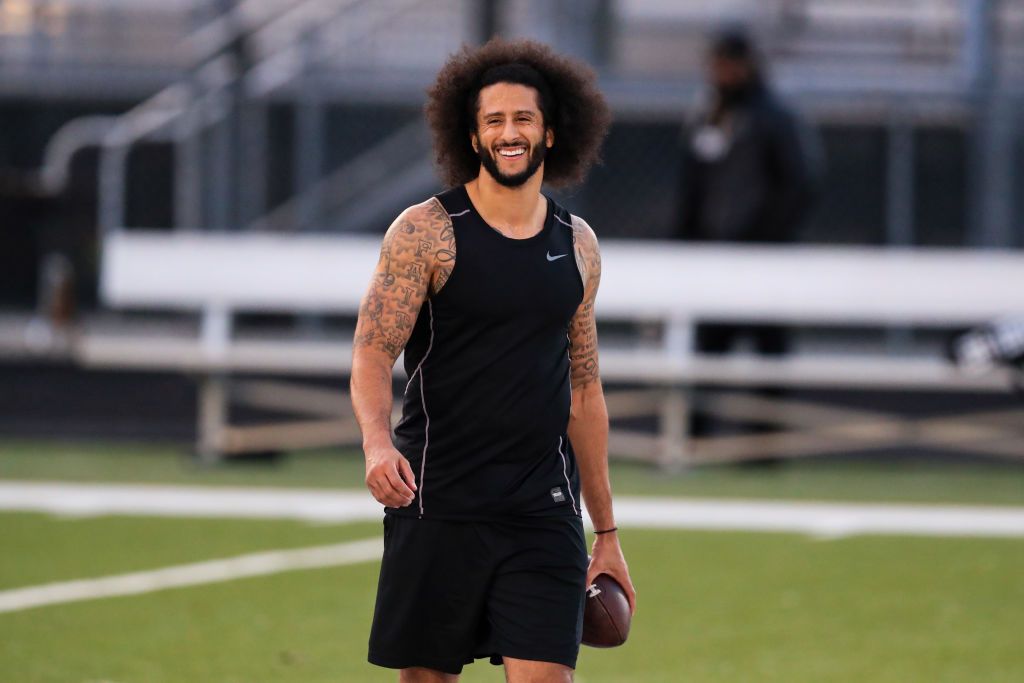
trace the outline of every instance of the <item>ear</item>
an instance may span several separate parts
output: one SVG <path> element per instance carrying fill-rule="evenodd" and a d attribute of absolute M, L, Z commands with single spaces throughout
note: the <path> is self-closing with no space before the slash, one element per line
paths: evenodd
<path fill-rule="evenodd" d="M 470 133 L 471 144 L 475 153 L 479 153 L 479 142 L 478 137 L 476 133 Z"/>
<path fill-rule="evenodd" d="M 551 128 L 547 128 L 545 131 L 545 139 L 546 147 L 550 149 L 554 143 L 554 130 Z"/>

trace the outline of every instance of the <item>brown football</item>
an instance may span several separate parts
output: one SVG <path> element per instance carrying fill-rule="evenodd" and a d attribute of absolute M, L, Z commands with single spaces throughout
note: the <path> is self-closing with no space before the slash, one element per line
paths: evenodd
<path fill-rule="evenodd" d="M 629 603 L 624 590 L 617 581 L 605 574 L 599 574 L 587 589 L 585 604 L 582 641 L 584 645 L 601 648 L 616 647 L 625 643 L 630 629 L 631 617 Z"/>

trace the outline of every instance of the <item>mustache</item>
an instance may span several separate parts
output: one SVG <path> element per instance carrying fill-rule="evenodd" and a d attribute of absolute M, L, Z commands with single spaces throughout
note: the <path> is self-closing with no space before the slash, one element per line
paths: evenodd
<path fill-rule="evenodd" d="M 546 155 L 546 147 L 542 144 L 534 146 L 524 141 L 512 144 L 504 142 L 489 148 L 478 147 L 477 154 L 483 167 L 498 183 L 507 187 L 518 187 L 535 174 L 543 163 Z M 499 164 L 500 150 L 511 147 L 523 147 L 528 162 L 527 167 L 517 174 L 507 175 L 500 170 Z"/>
<path fill-rule="evenodd" d="M 499 143 L 492 147 L 494 150 L 498 150 L 512 148 L 523 147 L 530 148 L 531 146 L 526 140 L 510 143 Z"/>

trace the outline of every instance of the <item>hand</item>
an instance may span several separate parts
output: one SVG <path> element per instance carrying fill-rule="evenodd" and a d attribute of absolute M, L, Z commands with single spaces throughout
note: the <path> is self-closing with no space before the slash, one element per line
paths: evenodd
<path fill-rule="evenodd" d="M 364 448 L 366 459 L 366 476 L 365 481 L 368 489 L 377 501 L 388 507 L 407 507 L 414 499 L 414 493 L 417 489 L 413 472 L 408 460 L 391 445 L 374 448 Z"/>
<path fill-rule="evenodd" d="M 586 585 L 590 586 L 599 574 L 606 574 L 612 577 L 623 587 L 630 605 L 631 615 L 636 613 L 636 592 L 631 580 L 628 569 L 617 536 L 617 531 L 597 536 L 594 542 L 590 564 L 586 576 Z"/>

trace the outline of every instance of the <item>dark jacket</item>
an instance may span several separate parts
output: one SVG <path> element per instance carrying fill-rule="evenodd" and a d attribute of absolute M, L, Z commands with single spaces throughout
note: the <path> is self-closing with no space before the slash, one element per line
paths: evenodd
<path fill-rule="evenodd" d="M 683 240 L 766 243 L 795 241 L 817 197 L 821 170 L 820 146 L 814 132 L 765 88 L 757 86 L 742 99 L 720 113 L 706 112 L 684 131 L 682 142 L 683 166 L 675 235 Z"/>

